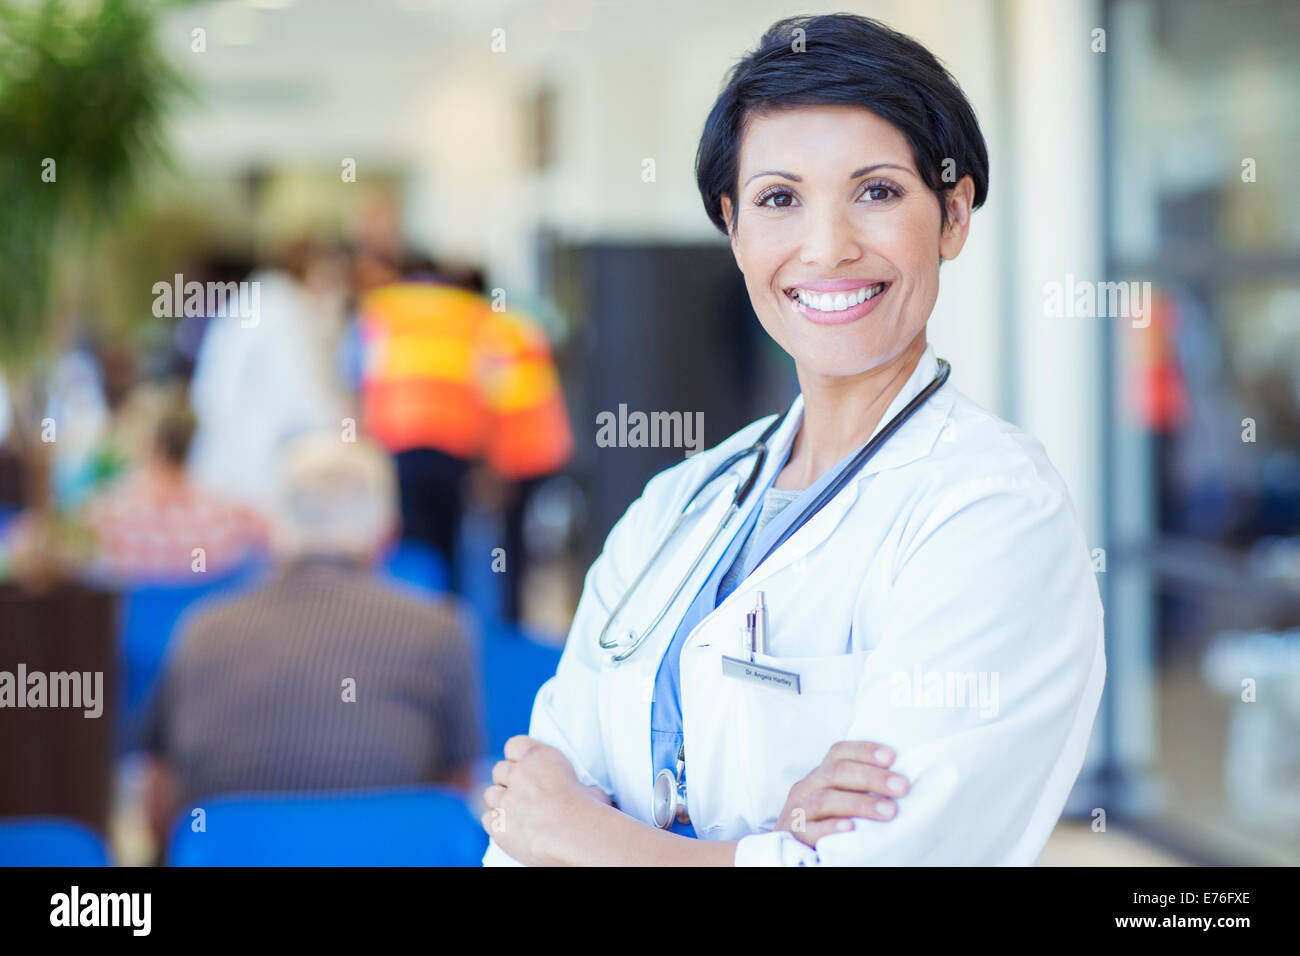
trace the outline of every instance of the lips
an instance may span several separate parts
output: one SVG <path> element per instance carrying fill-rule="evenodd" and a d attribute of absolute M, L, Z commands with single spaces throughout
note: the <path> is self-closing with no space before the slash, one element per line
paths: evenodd
<path fill-rule="evenodd" d="M 845 292 L 888 282 L 881 278 L 849 278 L 830 280 L 814 280 L 798 283 L 786 290 L 803 289 L 812 292 Z"/>

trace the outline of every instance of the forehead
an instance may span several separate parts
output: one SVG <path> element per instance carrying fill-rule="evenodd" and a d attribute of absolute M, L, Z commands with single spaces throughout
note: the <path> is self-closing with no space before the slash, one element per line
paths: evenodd
<path fill-rule="evenodd" d="M 854 168 L 870 163 L 891 162 L 913 169 L 913 158 L 906 137 L 896 126 L 864 107 L 851 105 L 818 105 L 814 106 L 784 106 L 751 116 L 744 129 L 738 160 L 738 170 L 741 181 L 758 169 L 778 169 L 799 173 L 798 169 L 835 168 L 844 165 Z"/>

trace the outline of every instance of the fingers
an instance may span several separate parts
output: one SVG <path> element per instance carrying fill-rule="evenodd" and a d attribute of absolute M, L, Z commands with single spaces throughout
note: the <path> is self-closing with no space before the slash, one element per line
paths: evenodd
<path fill-rule="evenodd" d="M 483 796 L 484 803 L 488 808 L 495 809 L 501 806 L 506 790 L 505 786 L 494 785 L 485 789 Z"/>
<path fill-rule="evenodd" d="M 898 813 L 898 804 L 891 800 L 874 794 L 832 789 L 822 789 L 813 793 L 805 809 L 808 824 L 828 819 L 844 819 L 856 817 L 882 821 L 892 820 Z"/>
<path fill-rule="evenodd" d="M 896 757 L 892 749 L 870 741 L 841 741 L 832 745 L 827 756 L 827 761 L 849 760 L 888 768 Z"/>
<path fill-rule="evenodd" d="M 504 755 L 507 761 L 517 761 L 522 759 L 533 747 L 537 746 L 539 742 L 526 735 L 516 735 L 507 740 L 504 747 Z"/>
<path fill-rule="evenodd" d="M 817 774 L 818 782 L 825 786 L 838 789 L 874 793 L 890 797 L 901 797 L 909 791 L 910 783 L 906 777 L 874 765 L 848 759 L 837 759 L 823 764 Z"/>
<path fill-rule="evenodd" d="M 896 756 L 894 749 L 869 741 L 840 741 L 831 746 L 822 764 L 792 790 L 786 811 L 799 821 L 800 830 L 790 829 L 797 839 L 811 847 L 824 835 L 854 829 L 853 818 L 883 822 L 895 819 L 900 808 L 894 799 L 906 795 L 910 789 L 910 781 L 902 774 L 889 770 Z"/>
<path fill-rule="evenodd" d="M 501 760 L 494 764 L 492 769 L 491 778 L 494 783 L 504 787 L 509 785 L 509 773 L 514 764 L 511 760 Z"/>
<path fill-rule="evenodd" d="M 851 831 L 859 825 L 854 818 L 886 822 L 894 818 L 898 812 L 898 806 L 894 801 L 869 794 L 832 790 L 821 790 L 813 793 L 809 802 L 812 806 L 804 808 L 805 817 L 798 829 L 791 827 L 790 832 L 801 842 L 813 848 L 822 837 L 830 834 Z"/>
<path fill-rule="evenodd" d="M 792 834 L 798 840 L 808 846 L 815 848 L 817 842 L 823 837 L 838 832 L 843 832 L 854 829 L 854 824 L 852 820 L 841 819 L 837 820 L 829 819 L 808 824 L 801 832 L 793 832 Z"/>
<path fill-rule="evenodd" d="M 502 811 L 495 809 L 489 809 L 480 815 L 480 823 L 484 831 L 493 839 L 498 839 L 498 835 L 504 832 L 502 816 Z"/>

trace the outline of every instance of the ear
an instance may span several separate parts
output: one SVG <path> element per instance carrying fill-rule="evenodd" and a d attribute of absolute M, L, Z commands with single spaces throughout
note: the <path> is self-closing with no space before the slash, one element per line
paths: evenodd
<path fill-rule="evenodd" d="M 724 194 L 720 199 L 722 216 L 727 227 L 729 240 L 733 254 L 739 269 L 743 274 L 744 268 L 735 231 L 732 227 L 732 202 L 730 196 Z"/>
<path fill-rule="evenodd" d="M 940 237 L 939 248 L 940 258 L 946 260 L 955 258 L 963 247 L 968 234 L 974 194 L 974 184 L 971 175 L 966 175 L 950 190 L 941 199 L 946 205 L 949 220 Z"/>

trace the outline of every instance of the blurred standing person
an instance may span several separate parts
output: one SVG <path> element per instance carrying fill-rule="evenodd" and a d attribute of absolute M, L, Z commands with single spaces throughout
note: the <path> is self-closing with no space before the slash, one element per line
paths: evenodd
<path fill-rule="evenodd" d="M 187 382 L 193 377 L 198 356 L 210 319 L 205 312 L 199 315 L 176 315 L 171 328 L 171 348 L 167 356 L 166 372 Z M 253 260 L 243 255 L 222 250 L 212 252 L 198 260 L 193 267 L 198 280 L 204 283 L 237 283 L 248 278 L 256 269 Z"/>
<path fill-rule="evenodd" d="M 371 252 L 358 258 L 359 326 L 362 353 L 361 406 L 365 431 L 396 456 L 405 538 L 431 544 L 447 562 L 454 590 L 462 588 L 456 566 L 458 532 L 469 482 L 507 508 L 510 483 L 529 481 L 559 471 L 571 458 L 574 441 L 558 377 L 544 332 L 535 322 L 517 312 L 497 311 L 482 293 L 481 273 L 459 280 L 478 289 L 437 281 L 403 279 L 397 265 Z M 513 546 L 507 533 L 508 616 L 515 616 L 523 545 Z M 522 495 L 516 495 L 517 525 L 522 523 Z"/>
<path fill-rule="evenodd" d="M 198 421 L 190 465 L 197 482 L 236 497 L 267 513 L 273 505 L 275 480 L 282 445 L 294 436 L 324 429 L 342 430 L 343 401 L 330 370 L 328 322 L 321 318 L 321 306 L 307 281 L 316 252 L 311 242 L 299 242 L 290 249 L 283 267 L 253 272 L 247 283 L 258 314 L 249 317 L 227 308 L 224 315 L 210 316 L 198 350 L 190 395 Z"/>
<path fill-rule="evenodd" d="M 369 442 L 347 443 L 328 431 L 292 442 L 286 451 L 284 492 L 272 530 L 281 568 L 268 584 L 251 594 L 211 607 L 194 618 L 182 635 L 155 700 L 144 740 L 152 759 L 146 787 L 146 811 L 159 846 L 176 814 L 200 798 L 224 792 L 334 790 L 439 782 L 468 790 L 471 765 L 482 749 L 478 680 L 465 614 L 454 603 L 417 601 L 376 581 L 369 568 L 395 530 L 394 477 L 390 460 Z"/>
<path fill-rule="evenodd" d="M 45 419 L 58 429 L 53 433 L 51 472 L 55 502 L 62 508 L 76 508 L 83 502 L 95 484 L 95 454 L 108 427 L 110 411 L 105 394 L 102 366 L 93 349 L 80 344 L 59 357 L 55 362 L 49 383 Z"/>

